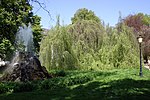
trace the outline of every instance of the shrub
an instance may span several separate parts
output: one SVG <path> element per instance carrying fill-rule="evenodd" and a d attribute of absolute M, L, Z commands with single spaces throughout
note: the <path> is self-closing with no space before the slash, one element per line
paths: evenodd
<path fill-rule="evenodd" d="M 66 76 L 66 72 L 63 70 L 59 70 L 61 71 L 56 71 L 56 75 L 59 76 L 63 77 Z"/>
<path fill-rule="evenodd" d="M 9 91 L 9 87 L 3 83 L 0 83 L 0 94 L 5 93 L 7 93 Z"/>
<path fill-rule="evenodd" d="M 52 89 L 62 87 L 61 83 L 62 83 L 63 78 L 53 78 L 51 79 L 47 79 L 41 82 L 40 87 L 41 90 L 50 89 Z"/>
<path fill-rule="evenodd" d="M 93 80 L 94 77 L 92 75 L 88 74 L 76 74 L 78 75 L 69 76 L 64 79 L 63 84 L 65 86 L 70 86 L 79 84 L 83 84 L 92 80 Z"/>
<path fill-rule="evenodd" d="M 25 83 L 21 83 L 15 84 L 14 89 L 13 87 L 13 92 L 29 92 L 35 90 L 35 88 L 34 84 L 31 83 L 31 82 L 27 82 Z"/>

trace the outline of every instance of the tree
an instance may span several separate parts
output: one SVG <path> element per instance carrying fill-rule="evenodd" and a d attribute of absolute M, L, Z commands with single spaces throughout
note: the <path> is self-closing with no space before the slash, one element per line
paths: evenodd
<path fill-rule="evenodd" d="M 73 49 L 78 59 L 79 63 L 79 68 L 89 69 L 93 66 L 94 62 L 98 61 L 98 59 L 97 54 L 99 50 L 100 49 L 103 42 L 103 36 L 105 32 L 104 26 L 102 25 L 100 20 L 94 13 L 94 12 L 85 8 L 83 8 L 78 10 L 77 10 L 72 19 L 72 23 L 69 27 L 69 34 L 70 32 L 72 36 L 74 41 L 73 44 Z"/>
<path fill-rule="evenodd" d="M 71 24 L 65 27 L 60 26 L 59 22 L 59 18 L 58 16 L 58 21 L 56 26 L 50 30 L 47 36 L 45 36 L 41 43 L 40 52 L 40 59 L 43 65 L 48 69 L 73 69 L 92 70 L 103 69 L 122 68 L 137 67 L 138 65 L 137 61 L 139 60 L 138 54 L 137 43 L 135 39 L 136 39 L 131 28 L 124 24 L 118 29 L 118 26 L 114 27 L 104 26 L 100 23 L 95 21 L 96 20 L 81 19 L 83 20 L 77 20 Z"/>
<path fill-rule="evenodd" d="M 91 20 L 83 20 L 78 22 L 77 22 L 69 26 L 69 31 L 71 34 L 73 38 L 73 46 L 75 53 L 78 58 L 80 65 L 80 67 L 84 67 L 86 66 L 87 68 L 90 67 L 95 57 L 94 57 L 96 53 L 101 47 L 103 40 L 103 35 L 105 31 L 103 26 L 96 22 Z M 91 58 L 86 58 L 86 57 L 90 57 Z M 90 60 L 92 61 L 89 61 Z"/>
<path fill-rule="evenodd" d="M 47 36 L 45 37 L 44 38 L 41 42 L 40 51 L 40 60 L 43 66 L 44 66 L 50 71 L 52 69 L 76 69 L 76 67 L 78 63 L 76 58 L 74 54 L 74 52 L 72 46 L 72 39 L 70 33 L 67 32 L 67 28 L 63 26 L 64 27 L 60 26 L 57 26 L 53 28 L 49 31 Z"/>
<path fill-rule="evenodd" d="M 135 40 L 136 39 L 133 34 L 134 34 L 132 30 L 127 26 L 124 24 L 119 28 L 119 30 L 117 26 L 113 28 L 109 27 L 106 27 L 106 33 L 104 37 L 103 43 L 101 49 L 99 51 L 99 56 L 101 64 L 102 65 L 108 69 L 113 68 L 122 68 L 133 67 L 137 67 L 138 65 L 137 61 L 139 60 L 138 53 L 137 41 L 136 43 Z"/>
<path fill-rule="evenodd" d="M 22 24 L 23 23 L 27 25 L 29 24 L 27 23 L 31 23 L 33 28 L 33 32 L 35 47 L 38 48 L 39 48 L 39 43 L 41 39 L 41 35 L 40 32 L 42 31 L 39 21 L 40 23 L 40 18 L 38 16 L 34 16 L 32 12 L 32 6 L 30 5 L 28 0 L 1 0 L 0 7 L 0 44 L 3 45 L 3 41 L 2 40 L 4 39 L 10 42 L 11 45 L 14 46 L 15 38 L 16 32 L 17 34 L 18 29 Z M 3 50 L 8 51 L 4 53 L 8 56 L 8 53 L 12 51 L 8 50 L 11 48 L 4 47 L 5 49 Z M 4 52 L 0 51 L 1 54 L 3 54 L 3 53 Z M 3 56 L 2 58 L 4 58 Z"/>
<path fill-rule="evenodd" d="M 103 39 L 104 29 L 104 28 L 99 22 L 101 21 L 96 21 L 93 19 L 89 19 L 79 20 L 73 24 L 69 25 L 66 27 L 61 27 L 59 23 L 59 15 L 58 18 L 57 24 L 54 28 L 50 30 L 48 36 L 47 36 L 42 40 L 40 50 L 40 58 L 42 62 L 43 65 L 47 67 L 47 69 L 58 68 L 65 68 L 70 69 L 76 68 L 80 69 L 81 68 L 90 69 L 93 62 L 95 60 L 96 54 L 93 53 L 98 51 L 101 47 Z M 91 10 L 92 14 L 96 17 L 93 18 L 97 18 Z"/>
<path fill-rule="evenodd" d="M 78 21 L 85 20 L 90 20 L 100 23 L 100 19 L 94 14 L 94 12 L 85 8 L 84 8 L 77 10 L 77 12 L 73 15 L 75 16 L 71 18 L 72 22 L 72 24 L 73 24 Z"/>
<path fill-rule="evenodd" d="M 148 60 L 148 56 L 150 56 L 150 51 L 149 53 L 150 49 L 150 46 L 149 48 L 150 42 L 150 15 L 145 14 L 141 13 L 137 13 L 139 14 L 131 15 L 127 16 L 123 21 L 127 26 L 132 27 L 134 31 L 134 34 L 137 38 L 139 34 L 143 36 L 143 41 L 144 39 L 143 43 L 143 47 L 142 45 L 143 51 L 143 55 L 145 60 Z"/>
<path fill-rule="evenodd" d="M 135 32 L 138 32 L 142 30 L 143 26 L 149 26 L 150 24 L 149 19 L 150 21 L 150 16 L 145 14 L 145 15 L 142 13 L 137 13 L 139 14 L 131 15 L 127 16 L 124 20 L 123 18 L 124 23 L 128 26 L 131 27 L 133 27 Z"/>
<path fill-rule="evenodd" d="M 34 36 L 33 39 L 34 45 L 36 50 L 35 50 L 37 54 L 38 54 L 38 53 L 40 49 L 40 43 L 38 42 L 41 42 L 42 36 L 41 32 L 43 31 L 41 27 L 40 22 L 41 18 L 36 15 L 31 17 L 33 18 L 32 26 L 33 36 Z"/>

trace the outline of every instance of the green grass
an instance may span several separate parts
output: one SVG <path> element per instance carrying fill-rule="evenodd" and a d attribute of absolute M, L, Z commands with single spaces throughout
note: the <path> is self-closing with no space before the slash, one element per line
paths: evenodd
<path fill-rule="evenodd" d="M 65 76 L 59 78 L 59 77 L 43 81 L 39 83 L 32 83 L 40 85 L 44 84 L 42 88 L 39 88 L 30 92 L 7 93 L 0 95 L 0 100 L 69 100 L 67 99 L 76 100 L 110 100 L 108 99 L 114 100 L 118 99 L 118 100 L 122 99 L 137 100 L 149 100 L 150 98 L 150 71 L 146 69 L 143 69 L 143 77 L 139 77 L 139 69 L 113 69 L 115 70 L 103 71 L 67 71 Z"/>

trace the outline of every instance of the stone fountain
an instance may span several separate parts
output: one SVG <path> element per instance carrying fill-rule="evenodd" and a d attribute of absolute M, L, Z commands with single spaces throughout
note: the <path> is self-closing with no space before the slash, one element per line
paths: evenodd
<path fill-rule="evenodd" d="M 25 82 L 34 80 L 38 80 L 47 78 L 51 78 L 51 77 L 44 66 L 41 66 L 41 64 L 37 57 L 36 55 L 35 57 L 34 50 L 33 41 L 33 37 L 31 29 L 31 25 L 29 23 L 28 28 L 25 24 L 22 28 L 21 26 L 16 36 L 16 41 L 17 51 L 15 53 L 15 57 L 14 55 L 13 59 L 10 64 L 7 64 L 7 69 L 6 69 L 4 74 L 0 79 L 2 81 L 8 81 Z"/>

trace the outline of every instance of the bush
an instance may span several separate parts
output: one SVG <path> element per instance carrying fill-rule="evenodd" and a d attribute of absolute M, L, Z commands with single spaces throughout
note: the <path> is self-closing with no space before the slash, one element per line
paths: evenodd
<path fill-rule="evenodd" d="M 0 83 L 0 94 L 5 93 L 7 93 L 9 91 L 9 87 L 3 83 Z"/>
<path fill-rule="evenodd" d="M 64 78 L 65 77 L 59 77 L 45 80 L 41 82 L 40 87 L 41 90 L 50 89 L 60 88 L 74 85 L 83 84 L 92 80 L 93 80 L 94 77 L 86 74 L 78 74 L 80 75 L 72 76 L 68 76 Z"/>
<path fill-rule="evenodd" d="M 23 83 L 12 82 L 0 83 L 0 94 L 4 93 L 13 92 L 11 93 L 24 92 L 29 92 L 33 91 L 42 90 L 53 89 L 66 87 L 74 85 L 84 84 L 85 83 L 91 81 L 95 78 L 97 74 L 93 73 L 89 72 L 91 73 L 86 73 L 82 72 L 84 73 L 76 72 L 68 72 L 66 75 L 66 72 L 62 70 L 60 71 L 56 71 L 56 74 L 59 76 L 66 76 L 64 77 L 58 77 L 49 79 L 33 81 L 29 82 Z"/>
<path fill-rule="evenodd" d="M 63 87 L 63 85 L 61 84 L 64 79 L 65 78 L 60 78 L 56 77 L 58 78 L 47 79 L 41 82 L 40 86 L 40 90 L 51 89 Z"/>
<path fill-rule="evenodd" d="M 35 88 L 34 84 L 31 83 L 31 82 L 27 82 L 25 83 L 21 83 L 15 84 L 14 89 L 13 87 L 13 92 L 29 92 L 35 90 Z"/>
<path fill-rule="evenodd" d="M 16 93 L 17 92 L 30 92 L 34 90 L 38 90 L 40 84 L 39 83 L 41 82 L 35 82 L 37 83 L 33 82 L 20 83 L 14 82 L 6 82 L 8 83 L 3 82 L 5 83 L 0 83 L 0 94 L 10 92 Z"/>
<path fill-rule="evenodd" d="M 66 72 L 63 70 L 57 70 L 51 73 L 51 74 L 57 77 L 62 77 L 66 76 Z"/>

